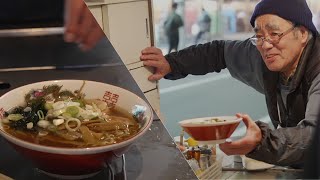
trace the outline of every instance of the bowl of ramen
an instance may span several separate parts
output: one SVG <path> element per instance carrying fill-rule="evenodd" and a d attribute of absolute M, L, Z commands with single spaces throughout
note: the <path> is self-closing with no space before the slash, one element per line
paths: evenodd
<path fill-rule="evenodd" d="M 180 125 L 184 130 L 186 132 L 192 137 L 196 140 L 197 140 L 199 144 L 215 144 L 224 143 L 226 139 L 230 137 L 237 127 L 242 119 L 235 116 L 219 116 L 217 117 L 209 117 L 197 118 L 185 120 L 179 122 Z"/>
<path fill-rule="evenodd" d="M 80 177 L 93 175 L 98 173 L 102 169 L 106 162 L 110 161 L 114 158 L 121 157 L 131 144 L 145 134 L 151 125 L 153 117 L 153 112 L 148 103 L 133 93 L 129 91 L 119 87 L 99 82 L 78 80 L 58 80 L 54 81 L 45 81 L 22 86 L 12 90 L 0 97 L 0 134 L 19 152 L 26 157 L 32 160 L 39 169 L 49 175 L 60 177 L 76 176 Z"/>

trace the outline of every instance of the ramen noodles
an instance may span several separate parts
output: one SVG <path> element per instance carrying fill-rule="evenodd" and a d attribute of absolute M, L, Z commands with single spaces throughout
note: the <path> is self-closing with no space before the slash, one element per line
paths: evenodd
<path fill-rule="evenodd" d="M 81 90 L 73 92 L 66 90 L 62 90 L 62 86 L 54 85 L 50 85 L 37 90 L 33 90 L 25 96 L 25 105 L 12 108 L 12 109 L 4 114 L 4 118 L 1 120 L 4 130 L 10 134 L 18 138 L 29 142 L 48 146 L 61 147 L 71 147 L 76 148 L 91 147 L 107 145 L 118 143 L 126 140 L 137 134 L 141 126 L 133 115 L 116 106 L 110 108 L 106 102 L 96 99 L 86 99 Z"/>

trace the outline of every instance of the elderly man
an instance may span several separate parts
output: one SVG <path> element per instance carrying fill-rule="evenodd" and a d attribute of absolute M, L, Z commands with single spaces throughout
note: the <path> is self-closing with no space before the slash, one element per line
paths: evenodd
<path fill-rule="evenodd" d="M 168 54 L 164 57 L 159 49 L 151 47 L 142 50 L 141 60 L 144 61 L 144 65 L 157 68 L 155 72 L 148 80 L 157 80 L 163 77 L 174 80 L 185 77 L 189 74 L 200 75 L 212 72 L 219 72 L 226 67 L 233 77 L 252 87 L 265 95 L 269 115 L 276 130 L 271 130 L 268 125 L 260 121 L 254 122 L 248 115 L 242 114 L 236 115 L 242 117 L 247 129 L 246 135 L 237 141 L 221 144 L 220 148 L 227 154 L 244 154 L 249 157 L 269 163 L 280 165 L 293 165 L 302 163 L 307 149 L 311 142 L 320 108 L 320 51 L 320 41 L 317 30 L 312 22 L 312 14 L 305 0 L 263 0 L 257 4 L 250 21 L 255 31 L 255 36 L 243 41 L 213 41 L 209 43 L 189 47 L 178 52 Z"/>

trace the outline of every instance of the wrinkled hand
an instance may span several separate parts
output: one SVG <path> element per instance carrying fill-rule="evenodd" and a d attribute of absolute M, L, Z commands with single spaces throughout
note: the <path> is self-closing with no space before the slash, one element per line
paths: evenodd
<path fill-rule="evenodd" d="M 155 70 L 154 74 L 148 77 L 148 80 L 153 81 L 159 80 L 165 76 L 167 74 L 171 72 L 171 68 L 168 62 L 163 55 L 161 50 L 157 48 L 153 47 L 147 47 L 141 51 L 141 54 L 140 59 L 144 62 L 142 63 L 146 66 L 154 67 L 155 69 Z"/>
<path fill-rule="evenodd" d="M 83 0 L 65 0 L 65 20 L 64 24 L 65 28 L 64 40 L 67 42 L 73 42 L 78 43 L 80 48 L 85 51 L 90 49 L 94 47 L 98 40 L 105 36 L 103 31 L 88 8 Z"/>
<path fill-rule="evenodd" d="M 246 135 L 242 138 L 238 140 L 231 142 L 227 142 L 219 145 L 220 148 L 225 154 L 230 155 L 243 155 L 247 154 L 256 148 L 257 145 L 261 142 L 262 138 L 262 134 L 260 129 L 256 124 L 248 115 L 244 114 L 238 114 L 235 116 L 239 117 L 242 117 L 247 129 Z"/>

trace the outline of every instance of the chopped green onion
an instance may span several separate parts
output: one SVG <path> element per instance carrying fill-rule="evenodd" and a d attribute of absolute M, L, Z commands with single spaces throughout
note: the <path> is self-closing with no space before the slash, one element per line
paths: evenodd
<path fill-rule="evenodd" d="M 38 126 L 43 128 L 46 129 L 50 124 L 50 122 L 46 120 L 39 120 L 37 123 Z"/>
<path fill-rule="evenodd" d="M 19 114 L 11 114 L 10 115 L 9 114 L 7 118 L 8 120 L 17 121 L 24 118 L 23 115 Z"/>
<path fill-rule="evenodd" d="M 85 104 L 83 100 L 79 99 L 76 99 L 72 101 L 80 103 L 80 107 L 85 107 Z"/>
<path fill-rule="evenodd" d="M 65 112 L 65 109 L 58 109 L 60 110 L 53 111 L 53 113 L 52 114 L 57 117 L 58 116 Z"/>
<path fill-rule="evenodd" d="M 67 120 L 65 124 L 66 129 L 69 131 L 74 131 L 78 130 L 81 125 L 81 123 L 79 119 L 73 118 L 71 118 Z M 77 126 L 75 128 L 71 128 L 69 125 L 69 121 L 70 122 L 73 121 L 77 123 Z"/>
<path fill-rule="evenodd" d="M 53 105 L 52 104 L 54 103 L 45 103 L 44 108 L 45 106 L 46 111 L 47 110 L 53 109 Z"/>
<path fill-rule="evenodd" d="M 44 120 L 45 117 L 43 111 L 42 110 L 38 110 L 37 113 L 38 116 L 40 120 Z"/>
<path fill-rule="evenodd" d="M 28 123 L 27 124 L 27 129 L 32 129 L 33 128 L 33 124 L 34 123 L 30 122 Z"/>
<path fill-rule="evenodd" d="M 74 106 L 70 106 L 66 108 L 66 113 L 70 114 L 72 117 L 76 117 L 76 116 L 79 112 L 79 111 L 78 107 Z"/>
<path fill-rule="evenodd" d="M 63 113 L 62 114 L 63 118 L 67 119 L 72 117 L 70 113 L 65 112 Z"/>

